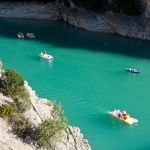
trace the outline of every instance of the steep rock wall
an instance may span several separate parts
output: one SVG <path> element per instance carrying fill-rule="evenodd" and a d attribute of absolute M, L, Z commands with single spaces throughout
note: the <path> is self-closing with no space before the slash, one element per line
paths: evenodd
<path fill-rule="evenodd" d="M 150 0 L 144 0 L 142 1 L 142 5 L 141 7 L 143 11 L 143 13 L 141 17 L 136 17 L 126 16 L 124 15 L 111 12 L 107 12 L 103 14 L 99 13 L 96 13 L 88 11 L 82 8 L 79 8 L 75 7 L 71 2 L 71 8 L 66 8 L 63 4 L 55 3 L 46 3 L 48 4 L 40 3 L 30 3 L 32 2 L 27 3 L 23 2 L 22 3 L 14 2 L 16 3 L 11 3 L 1 2 L 0 5 L 0 17 L 7 18 L 30 18 L 41 19 L 58 20 L 62 19 L 66 22 L 76 27 L 79 27 L 86 30 L 90 31 L 108 33 L 115 33 L 122 36 L 131 37 L 146 40 L 150 40 Z"/>
<path fill-rule="evenodd" d="M 74 26 L 82 28 L 89 31 L 99 32 L 108 33 L 115 33 L 122 36 L 136 38 L 146 40 L 150 40 L 150 21 L 148 17 L 149 16 L 145 17 L 146 16 L 146 12 L 147 10 L 147 14 L 149 9 L 147 8 L 145 12 L 144 11 L 143 16 L 139 17 L 128 16 L 111 12 L 107 12 L 103 14 L 91 12 L 86 10 L 82 8 L 75 8 L 77 7 L 72 8 L 68 8 L 62 5 L 59 5 L 63 18 L 64 21 Z"/>

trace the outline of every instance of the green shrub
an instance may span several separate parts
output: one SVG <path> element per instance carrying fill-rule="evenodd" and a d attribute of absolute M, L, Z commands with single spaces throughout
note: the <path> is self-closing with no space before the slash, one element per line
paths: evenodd
<path fill-rule="evenodd" d="M 13 106 L 15 111 L 18 113 L 23 113 L 31 108 L 31 100 L 29 99 L 14 99 L 14 101 L 12 105 Z"/>
<path fill-rule="evenodd" d="M 15 131 L 16 134 L 20 137 L 24 138 L 31 135 L 32 130 L 31 126 L 31 122 L 27 119 L 23 118 L 24 119 L 20 119 L 20 120 L 15 127 L 14 131 Z"/>
<path fill-rule="evenodd" d="M 60 104 L 55 106 L 54 105 L 54 109 L 52 114 L 54 119 L 48 119 L 41 123 L 37 129 L 36 130 L 36 140 L 38 144 L 42 147 L 49 148 L 54 148 L 55 144 L 56 141 L 60 141 L 61 140 L 62 132 L 62 131 L 66 130 L 67 126 L 67 120 L 68 122 L 67 118 L 64 117 L 64 114 L 62 110 L 61 111 L 61 106 Z"/>
<path fill-rule="evenodd" d="M 56 145 L 54 144 L 55 142 L 53 141 L 60 141 L 62 133 L 62 131 L 66 129 L 67 125 L 66 127 L 66 122 L 64 121 L 54 119 L 52 120 L 48 119 L 46 120 L 40 124 L 41 125 L 37 128 L 36 133 L 36 139 L 38 144 L 42 147 L 48 148 L 52 148 Z"/>
<path fill-rule="evenodd" d="M 6 117 L 10 117 L 13 111 L 13 110 L 11 106 L 7 104 L 2 104 L 0 107 L 0 116 L 4 118 Z"/>
<path fill-rule="evenodd" d="M 4 80 L 4 82 L 1 82 L 0 85 L 0 92 L 1 92 L 6 96 L 10 96 L 13 100 L 14 98 L 14 102 L 13 107 L 15 107 L 15 111 L 20 112 L 18 113 L 24 112 L 31 107 L 31 102 L 29 92 L 25 89 L 24 85 L 24 81 L 22 77 L 14 70 L 6 69 L 2 74 L 2 76 Z"/>
<path fill-rule="evenodd" d="M 14 98 L 21 96 L 19 95 L 24 89 L 24 81 L 22 77 L 14 70 L 8 69 L 6 69 L 2 74 L 2 78 L 6 81 L 2 83 L 1 82 L 0 89 L 0 90 L 3 94 L 7 96 L 12 96 L 10 97 Z"/>
<path fill-rule="evenodd" d="M 14 133 L 18 135 L 19 137 L 23 137 L 24 138 L 28 136 L 31 136 L 32 130 L 31 123 L 28 118 L 27 120 L 24 115 L 22 113 L 18 113 L 14 112 L 9 119 L 9 121 L 12 125 Z"/>

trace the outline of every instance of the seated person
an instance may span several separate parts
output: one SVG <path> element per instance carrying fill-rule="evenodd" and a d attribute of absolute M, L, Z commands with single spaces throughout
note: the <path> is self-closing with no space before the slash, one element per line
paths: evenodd
<path fill-rule="evenodd" d="M 136 71 L 136 69 L 132 69 L 132 71 Z"/>
<path fill-rule="evenodd" d="M 127 114 L 125 110 L 123 111 L 123 115 L 126 115 Z"/>
<path fill-rule="evenodd" d="M 132 70 L 130 66 L 128 69 L 131 70 Z"/>

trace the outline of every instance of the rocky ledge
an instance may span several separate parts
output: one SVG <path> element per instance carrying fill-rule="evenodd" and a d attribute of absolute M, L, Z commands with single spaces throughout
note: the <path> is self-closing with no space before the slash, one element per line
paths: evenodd
<path fill-rule="evenodd" d="M 40 98 L 36 95 L 36 92 L 29 86 L 28 85 L 27 81 L 25 81 L 25 86 L 28 91 L 29 91 L 31 99 L 32 105 L 31 109 L 30 110 L 26 112 L 25 117 L 30 119 L 31 122 L 36 126 L 40 124 L 43 121 L 48 118 L 51 118 L 51 112 L 53 108 L 53 106 L 48 99 Z M 0 119 L 0 150 L 23 150 L 21 149 L 30 150 L 45 150 L 42 148 L 38 148 L 34 145 L 32 141 L 28 142 L 28 143 L 19 138 L 15 135 L 13 134 L 12 129 L 8 122 L 5 120 L 1 118 Z M 91 148 L 89 144 L 88 145 L 88 140 L 84 139 L 82 133 L 80 133 L 80 129 L 78 127 L 68 126 L 67 130 L 63 133 L 63 137 L 61 141 L 62 142 L 57 143 L 55 147 L 55 150 L 91 150 Z M 0 93 L 0 105 L 3 104 L 12 103 L 13 100 L 9 97 L 5 97 L 4 95 Z"/>

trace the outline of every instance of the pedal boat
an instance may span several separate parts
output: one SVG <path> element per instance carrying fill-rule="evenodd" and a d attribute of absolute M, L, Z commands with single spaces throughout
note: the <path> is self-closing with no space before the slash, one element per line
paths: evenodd
<path fill-rule="evenodd" d="M 123 113 L 119 110 L 115 110 L 113 111 L 109 111 L 108 114 L 112 117 L 125 123 L 131 125 L 138 122 L 138 120 L 134 118 L 130 117 L 127 113 L 125 117 L 122 117 L 118 114 Z"/>
<path fill-rule="evenodd" d="M 44 59 L 50 60 L 48 59 L 53 59 L 53 57 L 51 55 L 44 53 L 41 52 L 39 56 Z"/>

